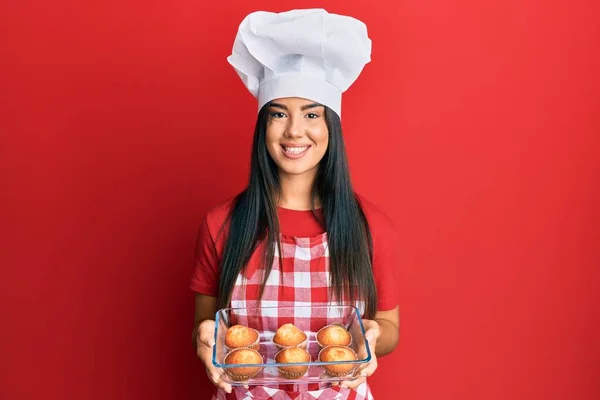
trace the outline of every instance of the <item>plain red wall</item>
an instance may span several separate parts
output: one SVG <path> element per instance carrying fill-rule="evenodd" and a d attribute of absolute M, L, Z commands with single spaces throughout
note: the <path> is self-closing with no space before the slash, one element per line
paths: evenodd
<path fill-rule="evenodd" d="M 402 335 L 396 353 L 383 359 L 372 382 L 377 400 L 468 399 L 600 399 L 599 299 L 600 287 L 600 153 L 598 31 L 598 1 L 408 1 L 392 2 L 304 1 L 110 1 L 98 2 L 4 1 L 0 8 L 0 106 L 1 242 L 0 399 L 207 399 L 207 381 L 191 346 L 192 294 L 188 289 L 196 230 L 207 208 L 240 191 L 245 184 L 256 105 L 226 61 L 239 22 L 251 10 L 322 6 L 330 11 L 354 15 L 367 22 L 373 42 L 373 61 L 345 96 L 343 121 L 355 187 L 392 216 L 402 235 Z"/>

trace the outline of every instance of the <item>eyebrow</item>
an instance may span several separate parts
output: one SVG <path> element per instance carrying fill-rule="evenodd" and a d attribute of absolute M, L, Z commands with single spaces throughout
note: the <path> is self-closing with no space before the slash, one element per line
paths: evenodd
<path fill-rule="evenodd" d="M 303 111 L 310 109 L 319 107 L 323 107 L 323 105 L 318 103 L 310 103 L 312 104 L 307 104 L 302 106 L 301 109 Z M 270 107 L 273 107 L 282 109 L 287 111 L 288 110 L 287 106 L 284 105 L 279 103 L 272 103 L 274 102 L 270 103 Z"/>

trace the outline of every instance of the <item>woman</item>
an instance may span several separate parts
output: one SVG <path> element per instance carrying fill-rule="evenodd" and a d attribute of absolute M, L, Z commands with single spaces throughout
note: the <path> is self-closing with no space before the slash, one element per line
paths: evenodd
<path fill-rule="evenodd" d="M 377 368 L 377 359 L 395 349 L 398 339 L 399 315 L 394 276 L 397 265 L 397 236 L 387 217 L 368 201 L 354 193 L 349 176 L 340 120 L 342 94 L 355 81 L 370 57 L 371 44 L 364 24 L 353 18 L 331 14 L 323 10 L 294 10 L 279 14 L 259 12 L 248 15 L 240 26 L 229 61 L 250 91 L 258 100 L 259 110 L 252 149 L 250 178 L 247 188 L 233 199 L 208 211 L 198 237 L 197 258 L 191 288 L 196 292 L 194 342 L 209 377 L 219 389 L 214 399 L 246 399 L 250 390 L 253 399 L 267 398 L 372 399 L 366 380 Z M 237 386 L 233 388 L 221 379 L 222 372 L 212 365 L 212 355 L 215 311 L 228 307 L 258 307 L 262 304 L 292 306 L 300 301 L 313 305 L 348 303 L 357 305 L 363 316 L 366 335 L 373 357 L 360 372 L 359 378 L 320 388 L 316 392 L 302 387 L 302 393 L 285 393 L 284 389 Z"/>

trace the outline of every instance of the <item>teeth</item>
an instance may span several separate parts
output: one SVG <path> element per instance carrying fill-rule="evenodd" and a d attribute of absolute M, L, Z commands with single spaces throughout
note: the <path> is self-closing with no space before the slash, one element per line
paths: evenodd
<path fill-rule="evenodd" d="M 284 149 L 287 153 L 294 154 L 299 154 L 305 151 L 308 147 L 309 146 L 301 147 L 285 147 L 284 145 Z"/>

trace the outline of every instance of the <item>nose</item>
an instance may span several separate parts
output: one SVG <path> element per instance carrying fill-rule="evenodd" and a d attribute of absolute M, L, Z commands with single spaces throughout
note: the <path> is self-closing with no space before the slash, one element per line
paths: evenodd
<path fill-rule="evenodd" d="M 301 117 L 293 117 L 288 119 L 288 125 L 285 134 L 286 136 L 291 138 L 302 137 L 303 135 L 304 129 L 303 129 Z"/>

